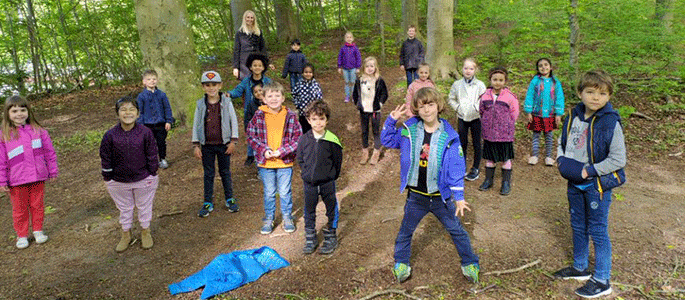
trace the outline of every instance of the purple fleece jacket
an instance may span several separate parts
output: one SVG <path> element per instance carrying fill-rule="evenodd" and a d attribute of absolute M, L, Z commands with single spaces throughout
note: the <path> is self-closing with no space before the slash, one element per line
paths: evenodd
<path fill-rule="evenodd" d="M 345 43 L 341 48 L 338 57 L 338 68 L 349 69 L 357 69 L 361 67 L 361 54 L 357 46 L 353 43 Z"/>

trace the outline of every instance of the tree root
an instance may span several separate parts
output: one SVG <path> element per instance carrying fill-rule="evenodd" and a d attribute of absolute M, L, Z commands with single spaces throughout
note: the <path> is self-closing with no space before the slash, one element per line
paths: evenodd
<path fill-rule="evenodd" d="M 382 295 L 391 294 L 398 294 L 414 300 L 421 300 L 421 298 L 411 295 L 407 293 L 403 290 L 393 289 L 387 289 L 389 290 L 384 290 L 375 292 L 362 298 L 358 299 L 359 300 L 369 300 Z"/>
<path fill-rule="evenodd" d="M 540 263 L 541 261 L 542 260 L 538 259 L 532 262 L 513 269 L 504 270 L 500 271 L 492 271 L 483 273 L 482 275 L 492 275 L 496 276 L 517 272 L 536 265 Z"/>

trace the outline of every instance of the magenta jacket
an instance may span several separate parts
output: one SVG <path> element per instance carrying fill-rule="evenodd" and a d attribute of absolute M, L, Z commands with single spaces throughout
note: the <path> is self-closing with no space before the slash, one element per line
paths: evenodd
<path fill-rule="evenodd" d="M 492 142 L 514 142 L 515 122 L 519 114 L 519 104 L 515 95 L 507 88 L 503 88 L 496 100 L 493 100 L 493 92 L 492 88 L 488 88 L 480 98 L 480 105 L 479 109 L 481 117 L 482 133 L 483 139 Z"/>
<path fill-rule="evenodd" d="M 0 137 L 0 186 L 16 186 L 28 183 L 43 181 L 52 178 L 56 178 L 58 174 L 58 169 L 55 151 L 51 140 L 47 131 L 41 128 L 39 132 L 35 131 L 31 125 L 24 125 L 17 128 L 18 137 L 9 141 L 5 141 Z"/>

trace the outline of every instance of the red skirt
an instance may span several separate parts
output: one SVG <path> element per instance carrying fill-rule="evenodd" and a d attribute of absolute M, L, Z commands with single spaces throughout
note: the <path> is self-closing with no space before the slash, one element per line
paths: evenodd
<path fill-rule="evenodd" d="M 528 123 L 526 128 L 529 130 L 539 132 L 548 132 L 557 129 L 557 125 L 555 121 L 555 117 L 550 117 L 544 118 L 537 116 L 533 116 L 532 118 L 532 122 Z"/>

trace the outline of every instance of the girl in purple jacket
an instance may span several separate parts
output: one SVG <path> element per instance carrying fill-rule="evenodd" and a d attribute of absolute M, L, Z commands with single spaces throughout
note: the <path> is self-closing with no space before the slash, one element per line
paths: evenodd
<path fill-rule="evenodd" d="M 348 31 L 344 37 L 345 43 L 341 48 L 338 57 L 338 72 L 344 75 L 345 87 L 345 103 L 349 102 L 351 94 L 356 78 L 356 73 L 358 73 L 361 66 L 361 55 L 359 49 L 354 43 L 354 38 L 352 32 Z"/>
<path fill-rule="evenodd" d="M 13 225 L 17 235 L 16 248 L 23 249 L 29 246 L 28 236 L 30 216 L 33 233 L 36 243 L 41 244 L 47 241 L 48 237 L 42 231 L 44 219 L 44 181 L 57 177 L 58 171 L 55 152 L 49 134 L 37 121 L 26 99 L 20 96 L 16 95 L 10 97 L 5 101 L 5 105 L 0 143 L 0 191 L 9 193 L 12 204 Z"/>

